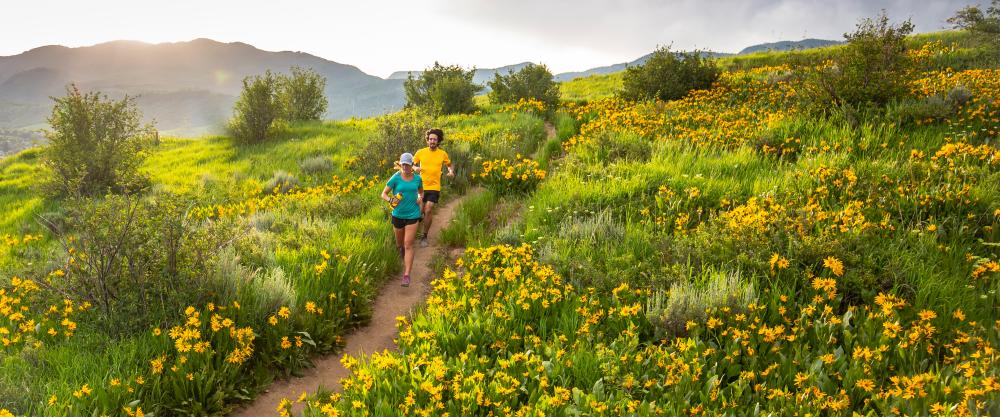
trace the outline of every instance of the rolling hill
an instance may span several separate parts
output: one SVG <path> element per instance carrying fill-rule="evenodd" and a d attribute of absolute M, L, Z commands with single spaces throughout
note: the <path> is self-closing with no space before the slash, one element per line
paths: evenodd
<path fill-rule="evenodd" d="M 269 70 L 286 71 L 293 66 L 313 68 L 327 79 L 328 112 L 325 118 L 340 119 L 378 115 L 399 110 L 406 101 L 402 86 L 408 74 L 418 75 L 421 71 L 397 71 L 385 79 L 367 74 L 355 67 L 301 52 L 269 52 L 241 42 L 223 43 L 208 39 L 196 39 L 186 42 L 151 44 L 133 41 L 116 41 L 85 47 L 74 48 L 52 45 L 35 48 L 17 55 L 0 57 L 0 128 L 10 132 L 31 132 L 43 127 L 53 105 L 50 97 L 63 95 L 68 84 L 73 83 L 86 90 L 99 90 L 113 97 L 135 96 L 147 121 L 155 121 L 157 128 L 169 135 L 192 136 L 220 132 L 242 87 L 242 78 Z M 628 66 L 641 65 L 652 55 L 648 54 L 633 61 L 554 75 L 557 81 L 568 81 L 580 77 L 618 72 Z M 813 48 L 837 43 L 833 41 L 808 39 L 797 42 L 786 41 L 752 46 L 744 49 L 740 54 L 769 49 L 780 50 Z M 484 85 L 496 75 L 517 71 L 530 63 L 523 62 L 496 68 L 475 69 L 474 82 Z M 23 140 L 24 135 L 4 134 L 5 152 L 11 152 L 30 146 L 40 137 L 35 131 L 30 141 Z M 714 58 L 731 54 L 706 52 Z"/>
<path fill-rule="evenodd" d="M 335 119 L 381 114 L 398 109 L 404 103 L 401 82 L 368 75 L 357 68 L 300 52 L 268 52 L 243 43 L 222 43 L 207 39 L 198 39 L 188 42 L 152 44 L 129 41 L 117 41 L 85 47 L 42 46 L 14 56 L 0 57 L 0 128 L 15 129 L 42 124 L 51 107 L 50 95 L 62 95 L 67 84 L 73 82 L 85 89 L 102 91 L 112 96 L 136 95 L 147 118 L 157 120 L 159 129 L 168 130 L 180 129 L 186 132 L 210 131 L 221 126 L 242 86 L 241 81 L 245 76 L 262 73 L 266 70 L 285 71 L 292 66 L 313 68 L 327 78 L 327 93 L 330 103 L 327 117 Z"/>

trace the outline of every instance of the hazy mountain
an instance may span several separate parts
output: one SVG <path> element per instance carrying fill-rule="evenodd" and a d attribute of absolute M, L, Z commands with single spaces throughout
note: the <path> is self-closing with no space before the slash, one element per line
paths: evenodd
<path fill-rule="evenodd" d="M 737 54 L 746 54 L 765 51 L 782 51 L 807 49 L 837 45 L 843 43 L 842 41 L 815 39 L 810 38 L 799 41 L 783 41 L 771 43 L 767 43 L 750 46 L 742 50 Z"/>
<path fill-rule="evenodd" d="M 40 132 L 36 131 L 22 130 L 10 130 L 0 129 L 0 157 L 18 152 L 25 149 L 32 147 L 39 143 L 45 141 Z"/>
<path fill-rule="evenodd" d="M 777 51 L 796 50 L 823 47 L 840 44 L 844 42 L 838 41 L 815 39 L 806 39 L 799 41 L 784 41 L 755 45 L 745 48 L 735 55 L 745 54 L 761 51 L 773 50 Z M 600 74 L 608 74 L 624 70 L 628 66 L 635 66 L 644 64 L 653 53 L 650 53 L 628 63 L 621 63 L 608 66 L 599 67 L 577 72 L 569 72 L 557 74 L 554 77 L 556 81 L 568 81 L 577 78 Z M 734 55 L 730 53 L 725 53 L 706 51 L 705 56 L 714 58 Z"/>
<path fill-rule="evenodd" d="M 517 72 L 532 63 L 528 62 L 522 62 L 522 63 L 495 68 L 487 69 L 476 69 L 473 75 L 473 82 L 485 86 L 489 82 L 493 80 L 495 74 L 507 75 L 510 71 Z M 397 71 L 391 74 L 388 78 L 390 80 L 406 80 L 411 73 L 415 78 L 420 76 L 423 71 L 417 71 Z"/>
<path fill-rule="evenodd" d="M 187 42 L 152 44 L 130 41 L 117 41 L 86 47 L 43 46 L 12 56 L 0 57 L 0 129 L 4 143 L 0 154 L 38 139 L 37 130 L 43 127 L 52 107 L 51 96 L 64 96 L 66 87 L 72 81 L 85 91 L 98 90 L 114 97 L 134 96 L 147 121 L 155 120 L 159 129 L 168 133 L 187 136 L 220 131 L 242 87 L 244 76 L 261 74 L 266 70 L 282 72 L 295 65 L 314 69 L 327 78 L 328 118 L 366 117 L 396 111 L 406 102 L 402 84 L 410 71 L 399 71 L 384 79 L 367 74 L 353 66 L 331 61 L 302 52 L 267 52 L 243 43 L 223 43 L 207 39 L 197 39 Z M 801 41 L 786 41 L 756 45 L 745 48 L 740 54 L 766 50 L 808 49 L 841 43 L 837 41 L 806 39 Z M 629 66 L 642 65 L 652 54 L 647 54 L 633 61 L 554 75 L 558 82 L 585 76 L 618 72 Z M 520 70 L 530 63 L 523 63 L 475 71 L 474 82 L 484 85 L 493 79 L 494 74 Z M 706 52 L 708 56 L 718 57 L 730 54 Z M 416 77 L 421 71 L 411 71 Z"/>
<path fill-rule="evenodd" d="M 651 57 L 653 53 L 649 53 L 633 61 L 626 63 L 621 63 L 608 66 L 593 68 L 584 71 L 576 72 L 569 72 L 557 74 L 554 77 L 555 80 L 560 82 L 593 75 L 600 75 L 613 73 L 623 71 L 626 67 L 642 65 Z M 714 58 L 732 55 L 733 54 L 705 51 L 701 55 L 708 58 Z"/>
<path fill-rule="evenodd" d="M 160 130 L 199 131 L 217 130 L 231 114 L 231 107 L 242 87 L 242 78 L 269 70 L 283 72 L 295 65 L 314 69 L 327 78 L 328 118 L 364 117 L 394 111 L 402 106 L 404 99 L 400 80 L 386 80 L 366 74 L 354 66 L 342 64 L 300 52 L 267 52 L 243 43 L 222 43 L 206 39 L 198 39 L 188 42 L 155 44 L 127 41 L 117 41 L 86 47 L 43 46 L 14 56 L 0 57 L 0 128 L 21 128 L 43 124 L 51 108 L 50 96 L 63 96 L 67 84 L 74 82 L 83 90 L 99 90 L 116 97 L 126 94 L 135 96 L 147 119 L 155 119 Z"/>

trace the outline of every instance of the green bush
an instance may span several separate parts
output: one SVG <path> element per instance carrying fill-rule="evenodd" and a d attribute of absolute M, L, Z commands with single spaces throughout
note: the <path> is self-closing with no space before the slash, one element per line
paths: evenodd
<path fill-rule="evenodd" d="M 320 120 L 326 112 L 328 104 L 324 91 L 327 79 L 311 68 L 305 69 L 294 65 L 290 70 L 290 74 L 286 76 L 280 76 L 278 82 L 277 99 L 281 107 L 281 117 L 288 121 L 305 121 Z"/>
<path fill-rule="evenodd" d="M 145 151 L 150 145 L 156 133 L 152 126 L 140 124 L 142 117 L 133 98 L 127 96 L 117 102 L 98 92 L 81 93 L 75 85 L 70 85 L 65 97 L 57 98 L 48 122 L 52 129 L 44 132 L 50 144 L 43 151 L 43 162 L 53 176 L 46 187 L 54 195 L 88 195 L 106 192 L 121 192 L 141 187 L 146 181 L 138 170 L 146 156 Z"/>
<path fill-rule="evenodd" d="M 166 321 L 184 306 L 204 302 L 206 283 L 203 278 L 213 268 L 214 254 L 229 238 L 226 224 L 220 223 L 197 226 L 188 221 L 186 213 L 189 204 L 178 197 L 166 194 L 143 199 L 139 197 L 110 195 L 102 199 L 82 199 L 71 201 L 66 230 L 55 230 L 65 256 L 64 277 L 44 284 L 48 288 L 77 302 L 88 302 L 95 307 L 95 327 L 112 336 L 121 336 L 144 331 L 152 326 Z"/>
<path fill-rule="evenodd" d="M 410 109 L 377 118 L 375 132 L 364 146 L 353 157 L 352 167 L 363 174 L 384 176 L 392 170 L 400 155 L 405 152 L 412 153 L 425 146 L 424 133 L 433 123 L 431 116 L 421 109 Z"/>
<path fill-rule="evenodd" d="M 411 74 L 403 84 L 407 99 L 406 108 L 421 107 L 429 109 L 436 113 L 442 114 L 471 113 L 476 109 L 473 99 L 476 93 L 483 87 L 472 82 L 474 70 L 465 70 L 458 66 L 443 66 L 436 62 L 434 66 L 424 71 L 416 79 Z"/>
<path fill-rule="evenodd" d="M 262 75 L 244 77 L 242 93 L 234 106 L 234 113 L 228 124 L 228 128 L 234 139 L 243 144 L 260 143 L 272 137 L 283 129 L 288 122 L 320 120 L 325 113 L 328 103 L 324 91 L 326 84 L 326 79 L 314 70 L 292 66 L 289 75 L 275 75 L 269 69 Z"/>
<path fill-rule="evenodd" d="M 529 64 L 517 72 L 510 71 L 508 75 L 504 76 L 498 73 L 494 75 L 494 80 L 488 83 L 491 90 L 489 94 L 490 102 L 508 104 L 531 99 L 542 102 L 547 110 L 555 109 L 558 105 L 560 97 L 559 86 L 554 80 L 552 74 L 545 65 Z"/>
<path fill-rule="evenodd" d="M 720 75 L 720 71 L 713 61 L 703 57 L 700 51 L 675 53 L 670 51 L 669 47 L 662 47 L 657 49 L 643 65 L 626 68 L 623 78 L 623 89 L 620 95 L 627 100 L 672 100 L 681 98 L 692 90 L 710 88 Z"/>
<path fill-rule="evenodd" d="M 911 81 L 916 74 L 913 60 L 908 56 L 906 38 L 913 30 L 913 24 L 908 20 L 898 25 L 892 25 L 884 12 L 877 17 L 863 19 L 857 26 L 855 32 L 845 34 L 848 43 L 834 55 L 833 66 L 820 66 L 808 73 L 804 97 L 806 107 L 825 114 L 831 107 L 857 109 L 874 106 L 881 107 L 906 95 Z"/>
<path fill-rule="evenodd" d="M 268 69 L 263 76 L 249 76 L 243 79 L 243 89 L 240 96 L 235 105 L 233 117 L 229 122 L 228 127 L 233 138 L 244 144 L 260 143 L 273 136 L 280 128 L 279 117 L 282 112 L 277 93 L 278 89 L 278 79 Z"/>

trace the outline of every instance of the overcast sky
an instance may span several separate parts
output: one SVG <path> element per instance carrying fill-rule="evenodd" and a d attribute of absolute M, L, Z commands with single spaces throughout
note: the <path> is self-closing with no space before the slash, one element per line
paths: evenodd
<path fill-rule="evenodd" d="M 540 0 L 373 0 L 362 1 L 234 0 L 183 0 L 161 1 L 127 0 L 23 0 L 5 2 L 0 27 L 0 56 L 13 55 L 43 45 L 86 46 L 113 40 L 135 40 L 156 43 L 208 38 L 225 42 L 241 41 L 269 51 L 302 51 L 337 62 L 354 65 L 370 74 L 385 77 L 395 70 L 420 70 L 436 62 L 490 68 L 528 61 L 547 64 L 555 74 L 630 61 L 654 50 L 659 45 L 672 45 L 674 50 L 701 49 L 734 53 L 747 46 L 767 42 L 813 38 L 841 40 L 844 32 L 851 31 L 860 18 L 872 16 L 884 8 L 895 23 L 910 18 L 920 33 L 945 28 L 945 19 L 965 5 L 986 0 L 755 0 L 733 1 L 689 0 L 550 1 Z"/>

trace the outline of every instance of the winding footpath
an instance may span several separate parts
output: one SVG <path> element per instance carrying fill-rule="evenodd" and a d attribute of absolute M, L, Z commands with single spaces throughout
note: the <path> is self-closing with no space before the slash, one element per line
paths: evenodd
<path fill-rule="evenodd" d="M 409 287 L 402 287 L 398 277 L 388 279 L 383 285 L 374 303 L 372 321 L 366 326 L 358 329 L 345 337 L 345 347 L 342 352 L 315 359 L 315 367 L 305 370 L 302 377 L 276 381 L 271 387 L 252 402 L 230 413 L 229 417 L 248 417 L 277 416 L 277 408 L 283 397 L 295 401 L 303 392 L 312 393 L 321 387 L 337 392 L 341 391 L 340 380 L 349 376 L 351 372 L 342 366 L 340 359 L 345 355 L 355 356 L 396 349 L 396 317 L 409 315 L 426 297 L 430 290 L 433 271 L 430 264 L 435 254 L 439 252 L 438 236 L 442 227 L 450 223 L 456 209 L 466 197 L 462 196 L 437 208 L 429 235 L 430 246 L 421 247 L 414 241 L 416 251 L 411 272 L 412 282 Z M 295 411 L 301 410 L 301 404 L 296 404 Z"/>

